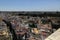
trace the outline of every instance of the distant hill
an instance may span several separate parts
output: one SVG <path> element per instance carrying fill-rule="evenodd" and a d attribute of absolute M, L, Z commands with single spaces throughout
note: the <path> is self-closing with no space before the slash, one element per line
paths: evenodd
<path fill-rule="evenodd" d="M 6 13 L 4 14 L 10 13 L 11 14 L 22 15 L 33 16 L 41 16 L 39 17 L 46 16 L 51 16 L 56 17 L 60 17 L 60 12 L 55 11 L 57 12 L 53 11 L 48 12 L 50 11 L 43 12 L 45 11 L 0 11 L 0 13 Z"/>

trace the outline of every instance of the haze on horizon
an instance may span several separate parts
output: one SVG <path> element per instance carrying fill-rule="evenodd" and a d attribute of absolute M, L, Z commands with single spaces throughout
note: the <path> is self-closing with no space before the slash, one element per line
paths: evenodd
<path fill-rule="evenodd" d="M 60 0 L 0 0 L 0 11 L 60 11 Z"/>

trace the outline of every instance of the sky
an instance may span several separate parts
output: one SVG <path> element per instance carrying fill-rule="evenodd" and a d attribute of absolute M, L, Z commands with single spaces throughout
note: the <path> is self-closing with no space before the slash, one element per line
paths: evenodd
<path fill-rule="evenodd" d="M 0 11 L 60 11 L 60 0 L 0 0 Z"/>

